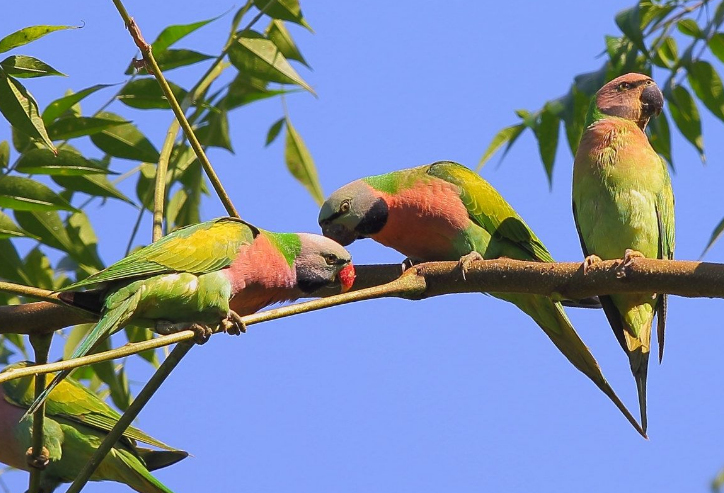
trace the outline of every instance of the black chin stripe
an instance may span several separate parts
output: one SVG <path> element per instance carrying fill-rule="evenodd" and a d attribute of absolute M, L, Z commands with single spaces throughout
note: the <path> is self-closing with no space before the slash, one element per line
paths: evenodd
<path fill-rule="evenodd" d="M 388 214 L 389 210 L 385 200 L 382 198 L 378 198 L 356 227 L 356 232 L 362 235 L 367 236 L 377 233 L 382 230 L 386 223 L 388 218 Z"/>
<path fill-rule="evenodd" d="M 306 294 L 310 294 L 328 285 L 330 283 L 322 279 L 299 279 L 297 284 L 299 288 L 302 292 Z"/>

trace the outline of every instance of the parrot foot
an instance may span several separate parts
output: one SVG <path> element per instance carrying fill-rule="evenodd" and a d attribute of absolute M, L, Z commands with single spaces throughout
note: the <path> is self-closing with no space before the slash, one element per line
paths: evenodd
<path fill-rule="evenodd" d="M 466 281 L 466 274 L 471 264 L 475 261 L 484 260 L 483 256 L 477 251 L 473 251 L 465 255 L 459 259 L 458 265 L 461 270 L 463 279 Z"/>
<path fill-rule="evenodd" d="M 402 269 L 402 273 L 415 266 L 419 262 L 412 259 L 408 257 L 401 264 Z"/>
<path fill-rule="evenodd" d="M 183 322 L 181 323 L 174 323 L 162 320 L 157 320 L 155 327 L 155 332 L 162 335 L 167 335 L 186 330 L 190 330 L 194 332 L 194 337 L 193 339 L 195 343 L 201 345 L 207 342 L 214 331 L 212 328 L 204 324 Z"/>
<path fill-rule="evenodd" d="M 231 310 L 228 315 L 226 319 L 222 320 L 221 324 L 224 331 L 225 332 L 230 335 L 239 335 L 247 332 L 246 324 L 244 322 L 242 318 L 239 314 L 232 310 Z"/>
<path fill-rule="evenodd" d="M 26 452 L 26 458 L 27 464 L 31 467 L 35 469 L 44 470 L 49 462 L 49 452 L 47 448 L 43 446 L 41 452 L 39 456 L 33 456 L 33 451 L 31 446 Z"/>
<path fill-rule="evenodd" d="M 595 255 L 589 255 L 584 259 L 583 264 L 583 271 L 584 275 L 585 275 L 590 267 L 594 264 L 602 261 L 603 260 L 599 257 Z"/>
<path fill-rule="evenodd" d="M 624 255 L 623 261 L 619 263 L 616 269 L 616 274 L 617 278 L 621 279 L 626 277 L 633 264 L 634 258 L 646 258 L 641 252 L 631 249 L 626 249 Z"/>

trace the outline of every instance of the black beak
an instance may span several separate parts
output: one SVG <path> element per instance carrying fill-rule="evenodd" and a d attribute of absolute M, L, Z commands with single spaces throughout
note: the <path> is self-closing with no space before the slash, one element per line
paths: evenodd
<path fill-rule="evenodd" d="M 342 246 L 346 246 L 354 242 L 358 238 L 358 234 L 354 231 L 348 229 L 343 225 L 336 223 L 332 223 L 322 220 L 320 223 L 323 235 L 334 240 Z"/>
<path fill-rule="evenodd" d="M 663 94 L 656 84 L 652 84 L 644 88 L 641 95 L 642 111 L 643 116 L 649 118 L 653 116 L 658 116 L 661 112 L 663 108 L 664 100 Z"/>

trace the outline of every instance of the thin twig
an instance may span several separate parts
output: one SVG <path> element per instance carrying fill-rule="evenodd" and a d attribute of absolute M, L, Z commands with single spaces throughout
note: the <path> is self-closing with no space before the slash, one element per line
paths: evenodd
<path fill-rule="evenodd" d="M 193 343 L 185 342 L 176 346 L 169 356 L 161 365 L 117 422 L 90 459 L 83 468 L 67 491 L 67 493 L 79 493 L 108 453 L 113 447 L 150 399 L 187 352 L 193 347 Z"/>
<path fill-rule="evenodd" d="M 39 491 L 42 472 L 48 459 L 43 453 L 44 433 L 45 402 L 39 406 L 33 415 L 32 432 L 32 445 L 31 460 L 33 465 L 30 469 L 29 488 L 27 493 L 36 493 Z M 35 334 L 30 336 L 30 341 L 34 349 L 36 364 L 46 364 L 52 339 L 52 334 Z M 38 399 L 45 389 L 46 383 L 46 378 L 45 374 L 39 374 L 35 376 L 35 399 Z"/>

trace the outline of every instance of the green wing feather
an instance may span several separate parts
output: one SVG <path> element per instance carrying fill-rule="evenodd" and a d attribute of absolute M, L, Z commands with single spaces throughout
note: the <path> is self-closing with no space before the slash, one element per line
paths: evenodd
<path fill-rule="evenodd" d="M 469 169 L 459 164 L 451 162 L 439 162 L 428 166 L 427 174 L 454 184 L 461 188 L 460 196 L 469 213 L 472 220 L 491 234 L 497 234 L 513 242 L 526 251 L 537 261 L 550 262 L 554 261 L 552 257 L 543 244 L 517 213 L 491 185 L 477 174 Z"/>
<path fill-rule="evenodd" d="M 674 212 L 674 197 L 669 174 L 666 168 L 666 163 L 659 157 L 664 174 L 665 182 L 663 189 L 657 194 L 655 207 L 657 216 L 659 233 L 658 257 L 664 259 L 673 259 L 673 255 L 675 243 Z M 663 355 L 665 339 L 665 329 L 668 301 L 668 294 L 661 294 L 657 306 L 657 334 L 659 362 L 663 360 Z"/>
<path fill-rule="evenodd" d="M 251 243 L 260 232 L 257 228 L 239 219 L 233 218 L 221 218 L 188 226 L 173 232 L 154 243 L 136 251 L 107 268 L 83 280 L 66 287 L 62 290 L 72 290 L 97 284 L 143 276 L 149 276 L 172 272 L 188 272 L 200 274 L 216 271 L 230 265 L 241 247 Z"/>

